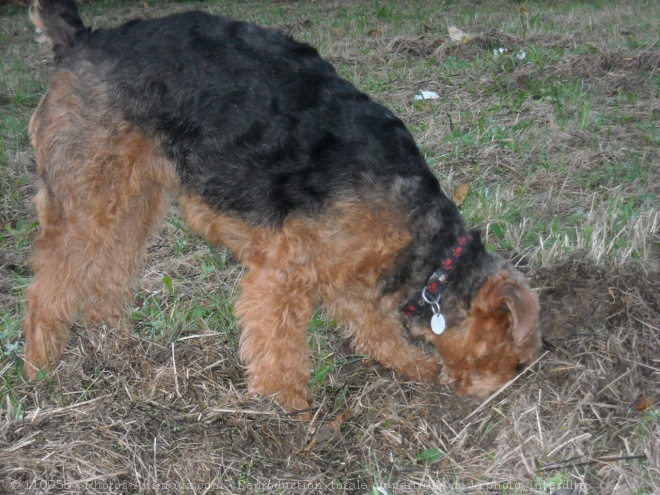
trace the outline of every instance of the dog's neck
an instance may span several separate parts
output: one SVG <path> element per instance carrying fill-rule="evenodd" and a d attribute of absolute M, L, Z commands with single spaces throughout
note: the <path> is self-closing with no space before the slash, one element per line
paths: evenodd
<path fill-rule="evenodd" d="M 452 245 L 436 270 L 431 276 L 423 289 L 405 304 L 401 309 L 402 313 L 411 318 L 422 314 L 427 306 L 431 306 L 433 308 L 435 324 L 440 325 L 439 319 L 442 314 L 440 303 L 443 291 L 446 287 L 459 264 L 471 248 L 474 241 L 473 235 L 464 231 L 459 233 L 456 243 Z M 445 330 L 443 326 L 441 331 L 439 326 L 437 328 L 440 334 Z M 442 317 L 442 326 L 444 323 L 444 317 Z"/>

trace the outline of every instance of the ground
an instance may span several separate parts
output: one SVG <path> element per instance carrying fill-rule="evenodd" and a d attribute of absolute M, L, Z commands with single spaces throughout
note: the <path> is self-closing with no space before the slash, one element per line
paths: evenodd
<path fill-rule="evenodd" d="M 497 395 L 488 399 L 456 396 L 449 387 L 411 384 L 351 350 L 334 324 L 319 313 L 308 329 L 314 371 L 310 386 L 318 413 L 311 424 L 292 420 L 274 404 L 246 396 L 244 375 L 236 357 L 238 335 L 232 313 L 241 268 L 223 249 L 209 246 L 185 228 L 174 206 L 163 228 L 150 239 L 147 261 L 137 288 L 127 340 L 76 325 L 65 359 L 57 371 L 34 382 L 25 381 L 20 371 L 22 294 L 30 279 L 29 248 L 38 231 L 32 199 L 35 165 L 26 130 L 53 66 L 48 48 L 38 43 L 22 6 L 0 5 L 0 493 L 288 493 L 550 494 L 560 488 L 586 494 L 660 494 L 660 211 L 658 207 L 660 122 L 660 5 L 652 1 L 542 2 L 382 2 L 374 1 L 161 3 L 157 2 L 82 1 L 82 18 L 96 26 L 110 26 L 128 18 L 198 8 L 276 27 L 313 44 L 354 84 L 394 110 L 408 125 L 446 191 L 468 190 L 455 196 L 470 224 L 482 228 L 491 247 L 520 265 L 540 295 L 545 349 L 540 359 Z M 437 92 L 438 99 L 414 100 L 420 90 Z M 450 37 L 449 25 L 463 32 Z"/>

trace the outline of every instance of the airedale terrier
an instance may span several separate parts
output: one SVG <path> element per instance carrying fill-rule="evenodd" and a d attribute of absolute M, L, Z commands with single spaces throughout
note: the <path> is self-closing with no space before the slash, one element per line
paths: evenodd
<path fill-rule="evenodd" d="M 227 246 L 247 269 L 235 310 L 241 330 L 240 349 L 251 392 L 274 397 L 289 411 L 309 409 L 306 386 L 310 375 L 305 329 L 315 308 L 321 306 L 348 331 L 356 350 L 416 381 L 456 383 L 460 392 L 487 394 L 514 376 L 520 364 L 529 363 L 539 351 L 538 300 L 519 271 L 486 251 L 477 231 L 468 232 L 456 206 L 446 197 L 403 122 L 339 76 L 314 48 L 273 30 L 200 12 L 188 12 L 159 19 L 133 20 L 118 28 L 93 30 L 84 26 L 73 0 L 38 0 L 31 9 L 31 19 L 52 43 L 56 66 L 50 84 L 29 125 L 38 165 L 39 188 L 35 199 L 41 228 L 33 259 L 36 275 L 27 292 L 25 329 L 25 373 L 33 378 L 39 368 L 52 368 L 58 361 L 69 336 L 68 326 L 80 315 L 94 323 L 118 326 L 131 300 L 133 282 L 144 255 L 146 236 L 163 220 L 170 195 L 176 198 L 191 228 L 214 244 Z M 403 327 L 432 343 L 440 354 L 428 355 L 404 338 Z"/>

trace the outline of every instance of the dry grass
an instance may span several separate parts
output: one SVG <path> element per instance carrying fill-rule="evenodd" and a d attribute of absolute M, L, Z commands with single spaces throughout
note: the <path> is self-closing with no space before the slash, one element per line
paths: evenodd
<path fill-rule="evenodd" d="M 198 493 L 296 493 L 549 494 L 562 487 L 581 493 L 660 494 L 660 296 L 658 188 L 660 59 L 657 36 L 660 16 L 656 3 L 639 0 L 588 5 L 563 0 L 549 4 L 510 4 L 354 1 L 203 4 L 201 8 L 279 27 L 318 46 L 346 77 L 404 118 L 448 192 L 463 182 L 471 187 L 463 209 L 470 222 L 483 228 L 490 242 L 521 265 L 540 292 L 546 353 L 514 382 L 489 400 L 455 396 L 448 388 L 408 383 L 353 351 L 319 314 L 308 330 L 313 359 L 312 393 L 318 413 L 311 424 L 295 421 L 271 403 L 246 396 L 244 376 L 236 358 L 237 334 L 231 310 L 241 269 L 225 252 L 208 246 L 184 230 L 174 209 L 163 229 L 150 240 L 147 264 L 139 283 L 132 318 L 134 333 L 124 340 L 77 325 L 64 361 L 56 372 L 36 382 L 25 382 L 20 373 L 22 294 L 30 275 L 29 248 L 37 229 L 32 203 L 34 163 L 24 129 L 47 80 L 50 64 L 48 51 L 35 43 L 25 15 L 14 7 L 1 7 L 0 30 L 0 244 L 0 493 Z M 111 25 L 125 19 L 187 9 L 194 5 L 83 3 L 83 16 L 97 25 Z M 473 36 L 468 43 L 452 43 L 446 33 L 452 24 Z M 440 93 L 440 101 L 418 103 L 412 97 L 422 88 Z M 503 57 L 492 53 L 501 46 L 511 51 Z M 525 62 L 514 58 L 523 49 Z"/>
<path fill-rule="evenodd" d="M 531 273 L 540 290 L 544 311 L 544 331 L 549 349 L 542 359 L 499 395 L 488 401 L 453 396 L 443 388 L 404 383 L 373 364 L 353 357 L 341 340 L 322 343 L 337 364 L 316 393 L 317 417 L 311 425 L 289 419 L 272 405 L 245 397 L 243 378 L 235 360 L 235 347 L 221 334 L 200 329 L 183 332 L 169 344 L 133 335 L 129 341 L 99 345 L 100 336 L 79 327 L 64 363 L 52 377 L 33 384 L 14 384 L 13 393 L 23 401 L 25 409 L 20 418 L 13 417 L 14 408 L 7 402 L 2 421 L 2 461 L 8 479 L 19 481 L 23 486 L 65 482 L 72 493 L 104 493 L 110 483 L 112 493 L 189 493 L 205 493 L 199 486 L 215 486 L 209 493 L 367 493 L 375 486 L 388 487 L 396 493 L 448 493 L 447 486 L 460 487 L 454 493 L 485 493 L 508 484 L 524 488 L 501 493 L 547 493 L 551 483 L 588 487 L 595 493 L 656 493 L 660 488 L 657 477 L 660 430 L 657 407 L 640 405 L 640 396 L 654 404 L 658 396 L 658 340 L 660 283 L 642 282 L 644 273 L 609 272 L 577 258 L 543 269 Z M 342 482 L 363 487 L 356 491 L 338 487 Z M 394 489 L 396 483 L 412 487 L 410 491 Z"/>

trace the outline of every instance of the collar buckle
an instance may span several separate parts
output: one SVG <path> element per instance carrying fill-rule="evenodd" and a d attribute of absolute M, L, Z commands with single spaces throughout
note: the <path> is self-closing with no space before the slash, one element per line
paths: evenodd
<path fill-rule="evenodd" d="M 425 286 L 422 291 L 422 297 L 425 303 L 431 305 L 435 314 L 441 314 L 440 305 L 440 301 L 442 297 L 441 291 L 434 296 L 430 295 L 428 290 L 428 286 Z"/>

